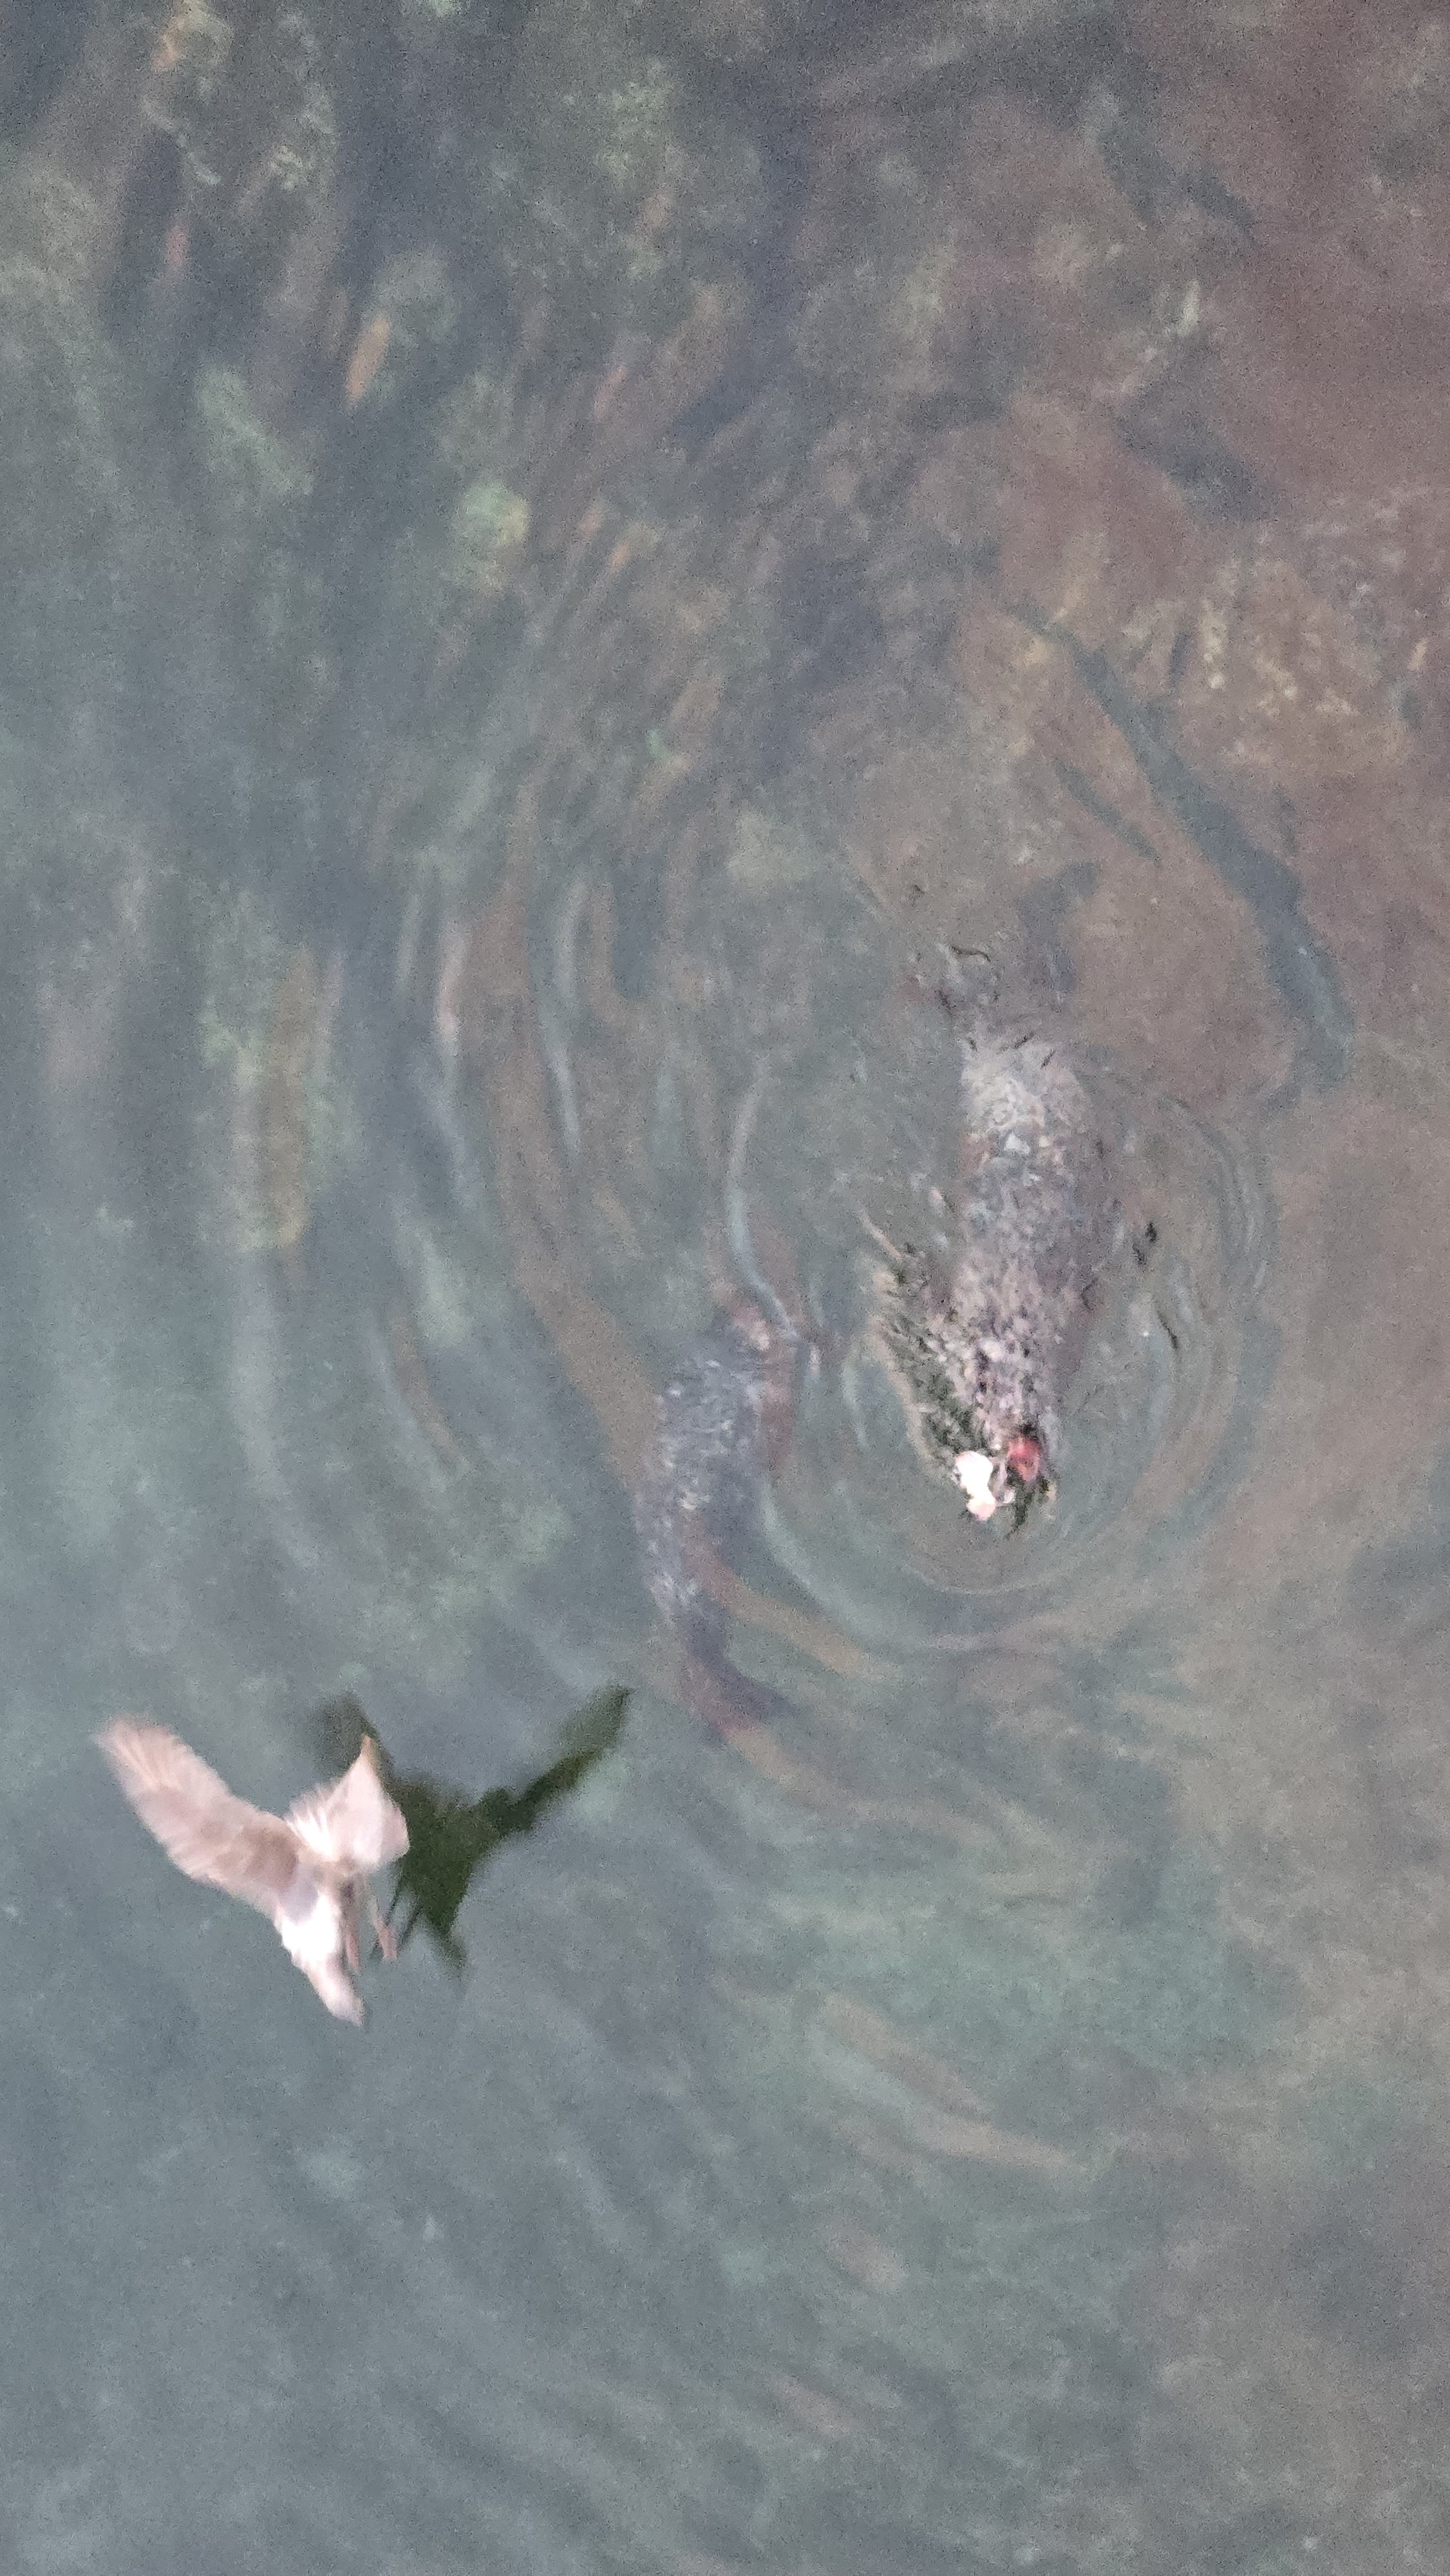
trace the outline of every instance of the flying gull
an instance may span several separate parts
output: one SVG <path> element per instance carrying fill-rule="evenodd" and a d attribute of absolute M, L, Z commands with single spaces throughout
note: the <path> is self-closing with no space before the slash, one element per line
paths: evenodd
<path fill-rule="evenodd" d="M 364 2018 L 362 2001 L 348 1972 L 359 1968 L 358 1907 L 365 1903 L 384 1956 L 396 1956 L 396 1943 L 376 1904 L 370 1874 L 407 1853 L 410 1836 L 402 1813 L 383 1787 L 372 1737 L 365 1736 L 358 1757 L 341 1777 L 306 1791 L 282 1818 L 239 1799 L 195 1752 L 162 1726 L 120 1716 L 97 1739 L 130 1803 L 176 1865 L 189 1877 L 242 1899 L 269 1918 L 293 1960 L 334 2016 L 359 2024 Z"/>

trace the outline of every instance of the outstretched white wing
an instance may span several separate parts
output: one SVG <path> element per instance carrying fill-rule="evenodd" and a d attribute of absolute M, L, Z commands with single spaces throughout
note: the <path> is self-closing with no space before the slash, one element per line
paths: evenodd
<path fill-rule="evenodd" d="M 97 1739 L 130 1803 L 185 1874 L 247 1901 L 271 1919 L 291 1957 L 335 2016 L 357 2023 L 363 2019 L 362 2002 L 346 1971 L 357 1964 L 356 1908 L 348 1883 L 406 1852 L 409 1837 L 401 1812 L 384 1792 L 371 1739 L 346 1775 L 299 1798 L 285 1821 L 238 1798 L 203 1760 L 167 1729 L 129 1717 L 118 1719 Z"/>
<path fill-rule="evenodd" d="M 201 1758 L 165 1728 L 124 1717 L 116 1720 L 97 1740 L 130 1803 L 178 1867 L 188 1876 L 251 1904 L 275 1922 L 302 1860 L 296 1839 L 283 1820 L 238 1798 Z"/>
<path fill-rule="evenodd" d="M 318 1859 L 346 1876 L 368 1875 L 407 1852 L 409 1839 L 404 1816 L 383 1787 L 371 1738 L 366 1736 L 356 1761 L 342 1777 L 303 1794 L 289 1809 L 285 1822 Z"/>

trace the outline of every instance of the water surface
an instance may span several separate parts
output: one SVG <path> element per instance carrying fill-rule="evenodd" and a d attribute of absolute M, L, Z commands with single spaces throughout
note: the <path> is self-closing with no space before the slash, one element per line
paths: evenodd
<path fill-rule="evenodd" d="M 1433 2568 L 1445 2559 L 1444 1756 L 1450 927 L 1444 890 L 1442 320 L 1450 63 L 1440 22 L 1087 9 L 824 11 L 381 10 L 356 42 L 324 12 L 137 30 L 104 12 L 13 72 L 0 235 L 0 417 L 12 491 L 3 545 L 5 1432 L 0 1494 L 11 1770 L 4 1836 L 6 2564 L 48 2571 L 901 2570 L 1248 2576 Z M 966 972 L 1010 1023 L 1063 1043 L 1095 1100 L 1119 1210 L 1049 1509 L 979 1530 L 911 1448 L 878 1330 L 882 1246 L 947 1228 L 959 1157 L 958 1030 L 935 995 Z M 332 2025 L 263 1924 L 180 1878 L 128 1818 L 89 1738 L 126 1708 L 176 1727 L 246 1795 L 281 1808 L 333 1758 L 339 1695 L 352 1694 L 403 1776 L 486 1812 L 452 1954 L 426 1927 L 366 1978 L 367 2032 Z M 635 1529 L 662 1394 L 714 1356 L 772 1373 L 786 1435 L 718 1490 L 707 1637 L 661 1619 Z M 580 1704 L 613 1682 L 632 1694 L 618 1742 L 545 1801 Z"/>

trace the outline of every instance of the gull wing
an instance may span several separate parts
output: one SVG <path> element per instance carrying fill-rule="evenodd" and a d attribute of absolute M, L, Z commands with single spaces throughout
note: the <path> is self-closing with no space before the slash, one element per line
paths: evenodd
<path fill-rule="evenodd" d="M 130 1803 L 178 1867 L 189 1877 L 248 1902 L 275 1922 L 302 1859 L 295 1837 L 283 1820 L 238 1798 L 200 1757 L 164 1727 L 120 1717 L 97 1740 Z"/>
<path fill-rule="evenodd" d="M 402 1813 L 381 1784 L 372 1738 L 365 1737 L 357 1758 L 345 1775 L 303 1794 L 288 1811 L 286 1823 L 309 1850 L 328 1865 L 350 1876 L 371 1873 L 408 1851 L 408 1829 Z"/>

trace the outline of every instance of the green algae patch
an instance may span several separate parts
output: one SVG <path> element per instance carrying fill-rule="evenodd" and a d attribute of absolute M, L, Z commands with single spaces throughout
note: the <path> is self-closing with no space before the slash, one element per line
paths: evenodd
<path fill-rule="evenodd" d="M 530 528 L 529 503 L 501 480 L 490 477 L 469 484 L 456 503 L 449 524 L 445 574 L 450 585 L 483 598 L 498 597 L 511 586 L 522 563 Z"/>
<path fill-rule="evenodd" d="M 667 333 L 682 323 L 702 289 L 732 282 L 765 216 L 765 186 L 758 147 L 715 102 L 692 91 L 677 69 L 643 44 L 636 11 L 604 0 L 555 0 L 531 15 L 515 81 L 507 138 L 491 153 L 483 175 L 482 206 L 493 256 L 523 310 L 547 302 L 554 341 L 574 359 L 596 360 L 624 332 Z"/>
<path fill-rule="evenodd" d="M 208 220 L 228 254 L 254 261 L 279 252 L 311 207 L 332 187 L 339 154 L 330 73 L 322 40 L 305 11 L 287 8 L 241 30 L 204 0 L 185 0 L 171 14 L 153 49 L 145 107 L 146 122 L 170 135 Z"/>
<path fill-rule="evenodd" d="M 311 495 L 313 477 L 291 448 L 265 428 L 238 370 L 214 365 L 201 370 L 197 378 L 194 412 L 197 435 L 193 452 L 203 471 L 208 502 L 216 524 L 230 522 L 239 533 L 276 533 L 283 527 L 290 528 L 297 508 Z"/>
<path fill-rule="evenodd" d="M 312 472 L 287 443 L 270 434 L 239 372 L 215 365 L 200 371 L 194 395 L 189 446 L 199 518 L 210 542 L 211 560 L 232 638 L 264 719 L 288 746 L 303 741 L 336 692 L 334 656 L 328 641 L 322 582 L 302 561 L 300 528 L 313 485 Z"/>

